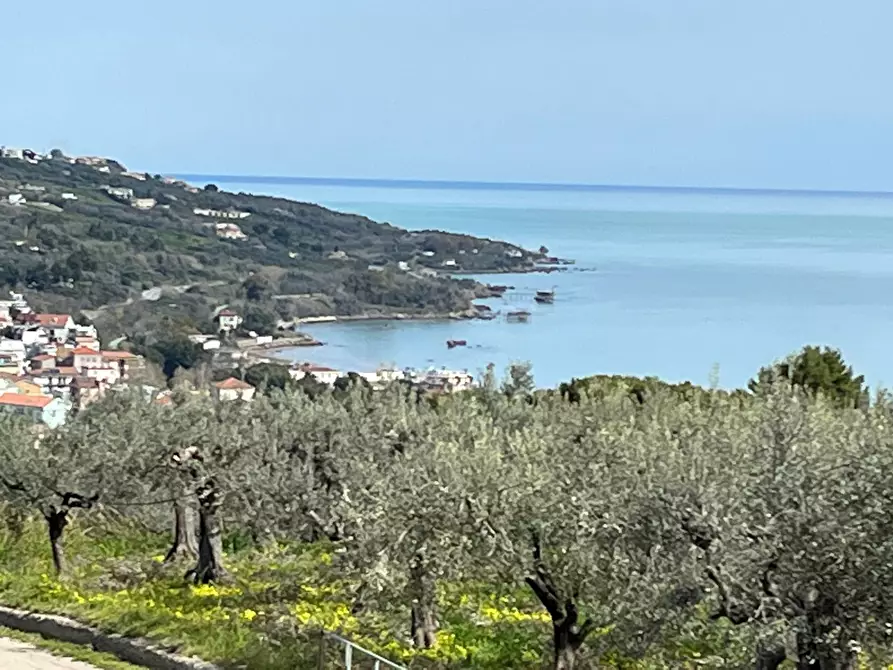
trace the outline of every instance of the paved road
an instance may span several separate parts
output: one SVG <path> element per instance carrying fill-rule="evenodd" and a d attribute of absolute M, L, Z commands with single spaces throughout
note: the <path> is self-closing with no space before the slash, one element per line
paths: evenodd
<path fill-rule="evenodd" d="M 95 667 L 81 662 L 69 660 L 53 656 L 30 645 L 0 637 L 0 670 L 97 670 Z"/>

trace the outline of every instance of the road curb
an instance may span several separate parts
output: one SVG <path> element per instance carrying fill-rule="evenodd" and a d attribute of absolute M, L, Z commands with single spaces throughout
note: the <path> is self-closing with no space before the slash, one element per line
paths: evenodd
<path fill-rule="evenodd" d="M 120 635 L 105 633 L 95 628 L 61 616 L 36 613 L 0 606 L 0 626 L 20 631 L 39 634 L 43 637 L 91 647 L 95 650 L 111 654 L 123 661 L 155 670 L 221 670 L 218 666 L 193 658 L 178 655 L 164 650 L 141 638 L 128 638 Z"/>

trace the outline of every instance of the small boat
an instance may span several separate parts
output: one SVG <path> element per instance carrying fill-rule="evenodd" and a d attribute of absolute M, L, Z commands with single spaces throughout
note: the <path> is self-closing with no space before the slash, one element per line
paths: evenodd
<path fill-rule="evenodd" d="M 544 304 L 550 304 L 554 303 L 555 293 L 554 289 L 550 291 L 537 291 L 537 292 L 534 298 L 537 303 Z"/>
<path fill-rule="evenodd" d="M 447 347 L 450 349 L 461 346 L 466 346 L 468 341 L 464 340 L 447 340 Z"/>
<path fill-rule="evenodd" d="M 531 315 L 530 311 L 524 310 L 514 310 L 506 313 L 506 317 L 507 321 L 522 322 L 526 322 Z"/>

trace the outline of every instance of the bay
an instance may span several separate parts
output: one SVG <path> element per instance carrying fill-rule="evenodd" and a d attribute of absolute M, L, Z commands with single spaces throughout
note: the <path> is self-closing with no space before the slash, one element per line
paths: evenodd
<path fill-rule="evenodd" d="M 323 348 L 287 350 L 282 355 L 347 370 L 370 370 L 381 364 L 420 367 L 435 366 L 479 372 L 491 362 L 501 369 L 514 361 L 531 361 L 538 386 L 553 386 L 567 379 L 593 374 L 653 375 L 668 380 L 708 383 L 717 370 L 721 387 L 742 387 L 759 367 L 811 343 L 841 348 L 848 361 L 874 385 L 893 381 L 889 341 L 893 328 L 893 198 L 884 195 L 632 190 L 577 192 L 484 188 L 437 188 L 369 187 L 254 182 L 223 185 L 229 190 L 279 195 L 361 214 L 410 229 L 437 229 L 501 239 L 533 249 L 545 244 L 552 254 L 577 260 L 573 269 L 565 273 L 486 276 L 483 280 L 517 287 L 494 308 L 524 307 L 533 313 L 529 323 L 380 321 L 307 325 L 304 329 L 327 344 Z M 535 290 L 556 289 L 555 305 L 536 305 L 531 298 Z M 469 347 L 447 350 L 446 339 L 467 339 Z"/>

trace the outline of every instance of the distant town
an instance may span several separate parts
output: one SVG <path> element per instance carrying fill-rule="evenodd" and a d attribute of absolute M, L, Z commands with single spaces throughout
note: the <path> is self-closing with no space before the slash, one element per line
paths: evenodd
<path fill-rule="evenodd" d="M 70 415 L 85 408 L 108 393 L 136 387 L 151 401 L 165 404 L 171 401 L 171 390 L 164 386 L 143 383 L 140 373 L 150 364 L 143 357 L 121 348 L 119 342 L 104 348 L 93 325 L 77 323 L 70 314 L 39 313 L 33 310 L 23 294 L 11 292 L 8 299 L 0 300 L 0 412 L 19 415 L 50 428 L 62 426 Z M 275 342 L 270 335 L 234 340 L 229 336 L 241 326 L 242 316 L 223 307 L 215 316 L 218 333 L 189 336 L 190 341 L 197 347 L 212 354 L 218 366 L 232 368 L 242 362 L 254 365 L 282 363 L 261 353 Z M 451 392 L 469 389 L 474 385 L 473 376 L 464 371 L 397 369 L 381 368 L 372 372 L 355 372 L 375 389 L 397 381 L 404 381 L 430 392 Z M 252 401 L 258 389 L 241 379 L 232 376 L 195 391 L 208 393 L 220 401 Z M 311 375 L 318 383 L 332 386 L 348 372 L 301 361 L 287 365 L 289 374 L 296 381 Z"/>

